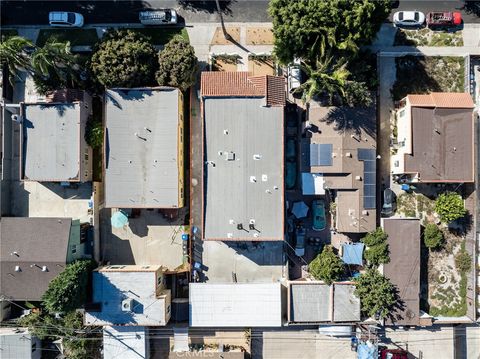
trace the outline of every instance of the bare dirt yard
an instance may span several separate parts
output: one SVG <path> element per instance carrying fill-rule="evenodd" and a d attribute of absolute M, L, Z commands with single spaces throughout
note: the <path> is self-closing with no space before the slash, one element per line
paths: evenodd
<path fill-rule="evenodd" d="M 247 45 L 272 45 L 274 42 L 274 38 L 273 33 L 271 28 L 267 27 L 248 27 L 247 30 L 246 41 Z"/>

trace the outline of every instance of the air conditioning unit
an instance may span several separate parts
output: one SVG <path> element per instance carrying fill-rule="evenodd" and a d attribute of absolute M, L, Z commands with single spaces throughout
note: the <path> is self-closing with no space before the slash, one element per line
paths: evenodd
<path fill-rule="evenodd" d="M 123 300 L 121 305 L 122 307 L 122 311 L 128 312 L 132 311 L 133 305 L 133 300 L 132 298 L 128 298 Z"/>

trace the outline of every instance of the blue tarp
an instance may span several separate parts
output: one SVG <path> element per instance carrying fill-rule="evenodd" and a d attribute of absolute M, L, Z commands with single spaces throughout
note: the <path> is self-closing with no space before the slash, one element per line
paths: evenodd
<path fill-rule="evenodd" d="M 362 257 L 364 248 L 364 244 L 362 243 L 347 243 L 343 244 L 343 252 L 342 259 L 345 264 L 363 265 Z"/>
<path fill-rule="evenodd" d="M 357 358 L 360 359 L 377 359 L 378 357 L 378 348 L 376 345 L 369 343 L 365 342 L 361 342 L 358 344 L 357 351 Z"/>

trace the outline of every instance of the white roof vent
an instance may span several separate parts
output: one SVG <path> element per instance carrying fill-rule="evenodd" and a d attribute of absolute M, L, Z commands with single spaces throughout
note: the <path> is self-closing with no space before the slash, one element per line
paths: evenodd
<path fill-rule="evenodd" d="M 262 181 L 265 182 L 268 180 L 268 176 L 266 174 L 262 174 Z"/>
<path fill-rule="evenodd" d="M 254 233 L 253 236 L 253 237 L 258 238 L 259 236 L 259 234 L 258 233 Z"/>
<path fill-rule="evenodd" d="M 249 224 L 255 224 L 255 219 L 250 219 L 249 222 Z"/>
<path fill-rule="evenodd" d="M 122 301 L 121 306 L 122 311 L 127 312 L 128 312 L 132 311 L 133 305 L 133 299 L 131 298 L 127 298 Z"/>
<path fill-rule="evenodd" d="M 228 129 L 224 129 L 223 132 L 224 135 L 228 135 L 229 131 L 228 133 Z"/>
<path fill-rule="evenodd" d="M 48 270 L 47 266 L 42 266 L 42 272 L 47 272 Z"/>
<path fill-rule="evenodd" d="M 250 176 L 250 182 L 253 183 L 257 182 L 256 177 L 254 176 Z"/>
<path fill-rule="evenodd" d="M 263 157 L 259 154 L 254 154 L 253 157 L 254 160 L 259 160 Z"/>
<path fill-rule="evenodd" d="M 236 222 L 232 219 L 230 219 L 229 222 L 229 224 L 234 225 L 235 223 Z"/>
<path fill-rule="evenodd" d="M 233 233 L 227 233 L 227 238 L 233 238 Z"/>
<path fill-rule="evenodd" d="M 235 159 L 235 153 L 230 151 L 231 152 L 225 152 L 225 160 L 230 161 L 236 160 Z"/>
<path fill-rule="evenodd" d="M 21 271 L 20 266 L 16 265 L 18 266 L 15 266 L 15 270 L 16 272 L 20 272 Z"/>
<path fill-rule="evenodd" d="M 362 177 L 358 175 L 356 176 L 355 177 L 356 180 L 361 181 L 362 179 Z"/>
<path fill-rule="evenodd" d="M 368 211 L 366 210 L 362 210 L 362 215 L 368 215 Z"/>
<path fill-rule="evenodd" d="M 352 158 L 352 153 L 350 152 L 348 152 L 344 155 L 347 157 Z"/>
<path fill-rule="evenodd" d="M 218 155 L 221 156 L 223 155 L 223 151 L 218 151 Z"/>

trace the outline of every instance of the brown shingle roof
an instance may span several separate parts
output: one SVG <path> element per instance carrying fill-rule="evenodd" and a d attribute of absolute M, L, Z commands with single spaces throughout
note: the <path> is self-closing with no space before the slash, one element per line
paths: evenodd
<path fill-rule="evenodd" d="M 409 99 L 411 106 L 416 107 L 426 107 L 449 108 L 474 108 L 474 104 L 471 96 L 467 93 L 444 93 L 434 92 L 430 94 L 416 95 L 408 95 L 407 98 Z"/>
<path fill-rule="evenodd" d="M 283 77 L 266 75 L 267 76 L 253 76 L 248 72 L 202 72 L 201 79 L 201 92 L 202 96 L 211 97 L 265 97 L 267 106 L 284 106 L 286 101 L 285 92 L 285 83 Z"/>

